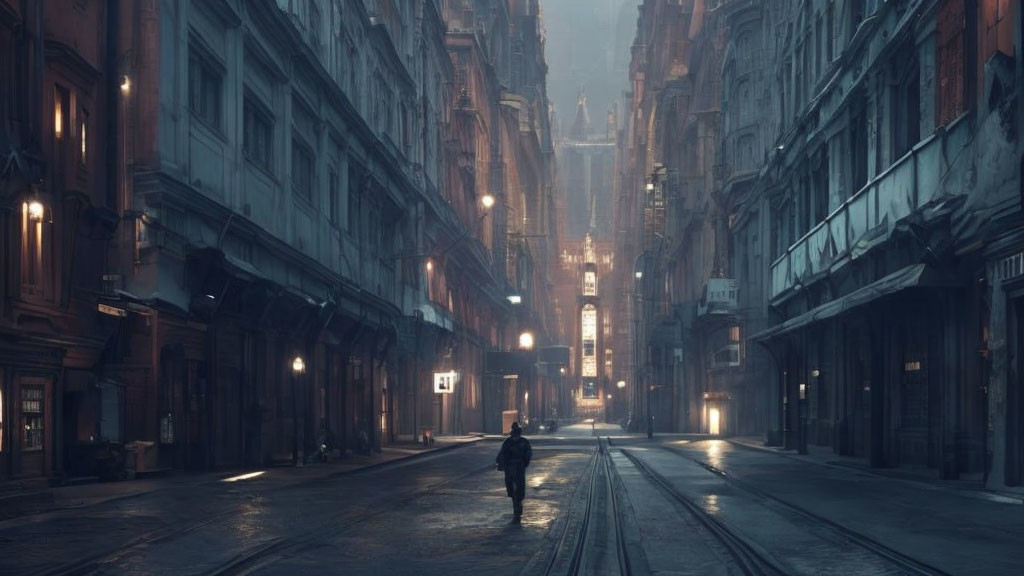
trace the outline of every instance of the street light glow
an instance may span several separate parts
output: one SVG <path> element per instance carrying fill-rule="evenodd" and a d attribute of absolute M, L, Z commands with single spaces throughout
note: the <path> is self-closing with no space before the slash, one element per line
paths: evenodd
<path fill-rule="evenodd" d="M 626 384 L 624 380 L 619 380 L 616 384 L 617 388 L 622 389 L 626 386 Z"/>
<path fill-rule="evenodd" d="M 534 337 L 532 333 L 527 331 L 520 334 L 519 337 L 519 346 L 521 349 L 528 350 L 532 349 L 534 345 Z"/>
<path fill-rule="evenodd" d="M 305 364 L 303 358 L 299 356 L 296 356 L 293 361 L 292 365 L 293 373 L 300 374 L 305 372 Z"/>
<path fill-rule="evenodd" d="M 522 300 L 521 296 L 517 294 L 512 294 L 514 295 L 509 295 L 507 298 L 509 302 L 516 305 L 521 304 Z"/>
<path fill-rule="evenodd" d="M 32 220 L 41 221 L 44 216 L 44 208 L 41 202 L 37 201 L 33 201 L 28 203 L 27 210 L 29 216 Z"/>
<path fill-rule="evenodd" d="M 129 77 L 126 75 L 122 77 L 122 82 L 120 85 L 120 89 L 123 94 L 127 95 L 130 91 L 131 83 Z"/>
<path fill-rule="evenodd" d="M 427 258 L 425 265 L 427 271 L 432 271 L 433 269 L 433 263 L 432 259 Z"/>
<path fill-rule="evenodd" d="M 494 196 L 490 194 L 486 194 L 481 198 L 481 202 L 484 208 L 489 209 L 494 205 L 495 201 Z"/>
<path fill-rule="evenodd" d="M 648 192 L 653 191 L 655 187 L 653 183 L 649 182 L 646 185 L 646 189 Z"/>
<path fill-rule="evenodd" d="M 643 272 L 641 271 L 636 271 L 635 274 L 635 278 L 637 279 L 641 279 L 643 275 Z"/>

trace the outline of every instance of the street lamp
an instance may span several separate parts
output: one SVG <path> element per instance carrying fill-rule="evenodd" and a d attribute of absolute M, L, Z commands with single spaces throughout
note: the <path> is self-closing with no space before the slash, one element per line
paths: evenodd
<path fill-rule="evenodd" d="M 534 337 L 532 333 L 533 332 L 525 331 L 519 335 L 518 343 L 519 341 L 519 348 L 523 350 L 531 350 L 534 345 Z"/>
<path fill-rule="evenodd" d="M 306 368 L 304 360 L 301 356 L 297 356 L 293 359 L 292 366 L 292 388 L 293 436 L 293 453 L 292 460 L 293 466 L 298 464 L 298 435 L 297 390 L 297 381 L 301 375 L 305 373 Z"/>

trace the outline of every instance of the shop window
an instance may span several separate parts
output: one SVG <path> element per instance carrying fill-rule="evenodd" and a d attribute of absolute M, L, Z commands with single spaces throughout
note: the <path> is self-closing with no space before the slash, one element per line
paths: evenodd
<path fill-rule="evenodd" d="M 40 386 L 23 386 L 22 391 L 22 411 L 23 442 L 22 447 L 23 451 L 41 451 L 44 447 L 44 388 Z"/>

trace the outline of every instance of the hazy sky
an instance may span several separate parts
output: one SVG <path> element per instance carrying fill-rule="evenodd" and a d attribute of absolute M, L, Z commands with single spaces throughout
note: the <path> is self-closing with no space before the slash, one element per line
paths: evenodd
<path fill-rule="evenodd" d="M 545 55 L 549 65 L 548 86 L 549 98 L 554 102 L 562 132 L 567 133 L 575 116 L 578 89 L 583 86 L 587 94 L 592 133 L 604 133 L 607 112 L 617 103 L 628 84 L 628 69 L 631 47 L 634 38 L 639 0 L 541 0 L 547 37 Z"/>

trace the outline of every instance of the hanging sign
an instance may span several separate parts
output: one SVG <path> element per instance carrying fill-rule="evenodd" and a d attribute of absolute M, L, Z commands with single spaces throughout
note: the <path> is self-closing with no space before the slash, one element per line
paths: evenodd
<path fill-rule="evenodd" d="M 434 373 L 434 393 L 452 393 L 457 379 L 457 374 L 454 370 L 449 372 Z"/>

